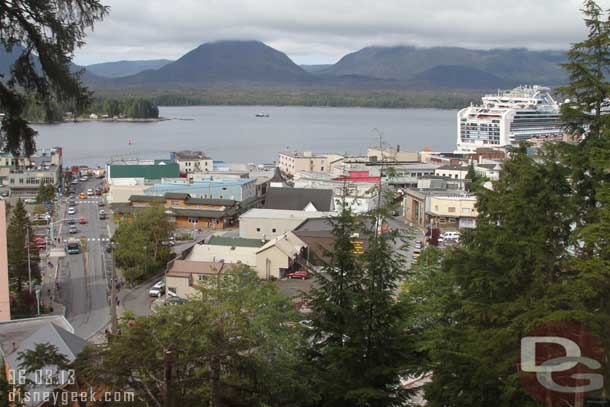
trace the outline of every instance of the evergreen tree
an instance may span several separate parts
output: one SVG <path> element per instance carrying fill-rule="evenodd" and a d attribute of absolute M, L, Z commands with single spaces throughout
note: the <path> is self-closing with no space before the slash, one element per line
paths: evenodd
<path fill-rule="evenodd" d="M 86 30 L 91 27 L 107 13 L 109 9 L 96 0 L 50 0 L 40 1 L 0 2 L 0 45 L 7 51 L 22 49 L 11 69 L 11 73 L 0 80 L 0 104 L 5 114 L 0 126 L 0 134 L 2 138 L 2 148 L 15 154 L 24 153 L 31 156 L 35 149 L 35 132 L 24 119 L 24 111 L 27 101 L 23 94 L 34 96 L 49 109 L 53 98 L 59 101 L 74 100 L 77 106 L 86 105 L 90 94 L 71 70 L 71 61 L 75 48 L 82 45 Z"/>
<path fill-rule="evenodd" d="M 324 275 L 317 276 L 318 287 L 310 291 L 309 300 L 313 311 L 312 315 L 313 327 L 309 335 L 311 346 L 309 357 L 311 363 L 312 387 L 318 391 L 317 406 L 393 406 L 404 405 L 409 394 L 400 385 L 400 380 L 415 370 L 413 365 L 417 357 L 412 351 L 413 347 L 405 322 L 409 305 L 396 299 L 395 294 L 405 269 L 401 258 L 397 253 L 393 235 L 379 233 L 385 209 L 379 210 L 364 218 L 355 216 L 345 204 L 338 218 L 332 219 L 334 243 L 327 253 L 327 264 Z M 354 240 L 363 241 L 366 247 L 364 253 L 356 254 Z"/>
<path fill-rule="evenodd" d="M 26 210 L 20 198 L 14 208 L 7 229 L 7 241 L 9 276 L 15 283 L 17 291 L 22 291 L 24 282 L 28 281 L 29 277 L 28 258 L 28 244 L 29 246 L 29 262 L 32 272 L 32 278 L 33 282 L 39 279 L 39 269 L 38 264 L 39 260 L 38 253 L 33 238 L 30 221 Z M 28 234 L 30 239 L 28 243 L 27 238 Z"/>

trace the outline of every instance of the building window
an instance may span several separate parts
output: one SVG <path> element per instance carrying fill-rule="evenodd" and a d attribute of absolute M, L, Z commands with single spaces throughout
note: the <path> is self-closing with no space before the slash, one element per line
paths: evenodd
<path fill-rule="evenodd" d="M 276 228 L 273 228 L 272 231 L 272 233 L 276 233 Z"/>
<path fill-rule="evenodd" d="M 256 228 L 256 231 L 259 232 L 262 230 L 260 228 Z"/>
<path fill-rule="evenodd" d="M 448 207 L 448 212 L 450 213 L 454 213 L 456 212 L 456 208 L 454 207 Z"/>
<path fill-rule="evenodd" d="M 199 218 L 195 217 L 188 217 L 188 222 L 193 224 L 197 224 L 199 222 Z"/>

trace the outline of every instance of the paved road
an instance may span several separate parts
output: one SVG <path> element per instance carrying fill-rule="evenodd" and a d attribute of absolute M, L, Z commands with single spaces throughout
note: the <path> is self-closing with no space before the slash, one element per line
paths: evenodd
<path fill-rule="evenodd" d="M 98 203 L 101 198 L 96 196 L 81 200 L 77 196 L 76 215 L 67 217 L 66 210 L 66 205 L 62 204 L 60 211 L 67 218 L 76 218 L 78 233 L 74 235 L 69 235 L 67 221 L 61 225 L 59 233 L 63 241 L 69 237 L 83 237 L 87 239 L 87 245 L 82 247 L 81 254 L 75 255 L 67 255 L 62 261 L 59 278 L 60 284 L 59 299 L 66 307 L 67 318 L 74 327 L 77 335 L 83 338 L 88 338 L 108 324 L 110 318 L 107 276 L 106 272 L 110 261 L 105 252 L 105 244 L 109 237 L 107 221 L 98 220 Z M 78 185 L 77 192 L 84 191 L 88 188 L 94 188 L 100 181 L 92 180 Z M 88 223 L 82 224 L 78 223 L 79 217 L 84 217 Z"/>

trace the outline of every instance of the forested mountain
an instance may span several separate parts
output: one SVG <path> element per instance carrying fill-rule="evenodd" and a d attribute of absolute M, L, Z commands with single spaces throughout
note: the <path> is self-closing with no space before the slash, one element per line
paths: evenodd
<path fill-rule="evenodd" d="M 296 83 L 307 80 L 310 75 L 297 65 L 284 54 L 258 41 L 218 41 L 220 42 L 206 43 L 201 45 L 177 60 L 164 66 L 157 70 L 144 71 L 136 75 L 118 79 L 117 83 L 123 85 L 150 85 L 168 83 L 179 83 L 197 85 L 208 85 L 216 83 L 252 82 L 261 83 Z"/>
<path fill-rule="evenodd" d="M 114 78 L 134 75 L 146 70 L 156 70 L 173 61 L 166 59 L 157 59 L 155 60 L 143 60 L 127 61 L 127 60 L 107 62 L 88 65 L 85 68 L 90 72 L 98 76 L 110 78 Z"/>
<path fill-rule="evenodd" d="M 412 81 L 425 72 L 439 66 L 458 66 L 477 69 L 487 74 L 481 77 L 483 82 L 487 82 L 491 74 L 508 83 L 515 84 L 535 84 L 553 85 L 562 84 L 567 81 L 567 77 L 560 64 L 566 60 L 564 54 L 559 51 L 532 51 L 525 49 L 508 49 L 476 50 L 454 47 L 421 48 L 409 46 L 396 46 L 394 47 L 368 47 L 345 56 L 333 66 L 323 71 L 325 74 L 338 76 L 345 75 L 358 75 L 384 79 L 393 79 L 403 81 Z M 470 86 L 481 87 L 482 82 L 478 84 L 469 79 Z M 462 69 L 464 75 L 471 76 L 472 70 Z M 454 74 L 459 72 L 453 69 Z"/>

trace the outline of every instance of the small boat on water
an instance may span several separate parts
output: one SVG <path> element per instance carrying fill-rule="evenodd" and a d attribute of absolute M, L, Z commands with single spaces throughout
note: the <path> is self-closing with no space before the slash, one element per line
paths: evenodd
<path fill-rule="evenodd" d="M 269 116 L 269 114 L 267 113 L 257 113 L 255 116 L 259 118 L 268 118 Z"/>

